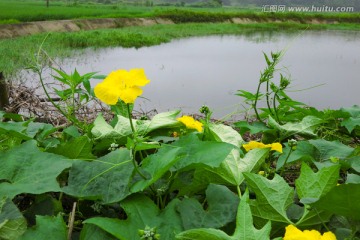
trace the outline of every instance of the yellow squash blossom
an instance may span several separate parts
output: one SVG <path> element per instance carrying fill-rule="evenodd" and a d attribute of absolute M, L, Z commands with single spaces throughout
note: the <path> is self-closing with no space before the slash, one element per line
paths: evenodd
<path fill-rule="evenodd" d="M 201 122 L 195 120 L 193 117 L 189 116 L 183 116 L 177 119 L 177 120 L 183 123 L 186 127 L 190 129 L 194 129 L 198 131 L 198 132 L 202 132 L 203 128 L 202 129 L 203 125 Z"/>
<path fill-rule="evenodd" d="M 119 98 L 127 104 L 132 103 L 136 100 L 136 98 L 142 94 L 142 89 L 139 87 L 144 86 L 150 82 L 146 77 L 143 69 L 132 69 L 129 71 L 120 69 L 116 71 L 112 72 L 100 83 L 95 86 L 94 90 L 95 96 L 105 103 L 109 105 L 114 105 L 118 102 Z"/>
<path fill-rule="evenodd" d="M 286 227 L 286 230 L 285 235 L 283 239 L 284 240 L 336 240 L 336 236 L 331 232 L 327 232 L 322 235 L 321 234 L 321 233 L 315 230 L 306 230 L 302 231 L 298 229 L 295 226 L 291 225 L 290 225 Z"/>
<path fill-rule="evenodd" d="M 249 151 L 253 149 L 260 148 L 271 148 L 271 150 L 274 150 L 279 152 L 282 153 L 282 145 L 279 143 L 266 144 L 259 142 L 253 141 L 251 141 L 247 144 L 243 144 L 242 146 L 246 149 L 244 150 Z"/>

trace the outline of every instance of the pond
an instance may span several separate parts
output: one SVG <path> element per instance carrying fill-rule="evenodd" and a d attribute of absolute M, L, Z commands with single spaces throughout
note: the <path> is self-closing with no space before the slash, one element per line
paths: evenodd
<path fill-rule="evenodd" d="M 183 113 L 194 113 L 204 104 L 208 105 L 214 112 L 215 117 L 220 118 L 232 113 L 240 114 L 244 110 L 242 98 L 234 95 L 239 89 L 255 92 L 260 74 L 265 66 L 263 52 L 267 53 L 285 50 L 285 54 L 278 66 L 283 74 L 291 77 L 292 81 L 288 94 L 296 100 L 321 109 L 328 108 L 335 109 L 360 104 L 360 33 L 348 31 L 305 31 L 297 34 L 279 33 L 255 33 L 250 36 L 218 36 L 198 37 L 176 40 L 166 44 L 138 49 L 114 48 L 109 48 L 97 50 L 87 50 L 81 58 L 69 59 L 63 69 L 71 72 L 76 67 L 81 74 L 92 71 L 96 71 L 105 75 L 117 69 L 144 68 L 147 76 L 152 82 L 144 88 L 143 99 L 138 99 L 136 103 L 136 109 L 146 112 L 155 109 L 162 111 L 173 109 L 181 109 Z"/>

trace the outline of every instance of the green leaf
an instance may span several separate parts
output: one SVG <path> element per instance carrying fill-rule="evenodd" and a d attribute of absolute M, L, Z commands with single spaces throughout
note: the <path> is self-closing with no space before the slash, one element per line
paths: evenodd
<path fill-rule="evenodd" d="M 131 189 L 131 192 L 138 192 L 143 190 L 147 187 L 154 183 L 164 175 L 176 162 L 180 160 L 181 156 L 179 156 L 182 149 L 178 147 L 163 146 L 156 154 L 151 155 L 143 160 L 142 165 L 140 169 L 150 174 L 151 178 L 144 180 L 140 180 L 135 183 L 134 184 Z"/>
<path fill-rule="evenodd" d="M 301 217 L 296 223 L 295 225 L 299 227 L 303 227 L 306 228 L 311 227 L 322 224 L 325 222 L 328 222 L 333 214 L 325 211 L 313 208 L 308 209 L 308 207 L 303 207 L 304 211 L 302 216 Z"/>
<path fill-rule="evenodd" d="M 349 164 L 351 168 L 355 170 L 356 172 L 360 173 L 360 156 L 356 156 L 352 157 L 346 160 L 345 163 Z"/>
<path fill-rule="evenodd" d="M 73 125 L 72 125 L 68 127 L 63 130 L 63 134 L 64 132 L 66 136 L 67 134 L 68 136 L 76 138 L 76 137 L 80 137 L 82 135 L 79 132 L 78 128 Z"/>
<path fill-rule="evenodd" d="M 173 146 L 182 147 L 181 158 L 174 167 L 178 170 L 189 166 L 195 164 L 200 164 L 209 166 L 214 167 L 218 167 L 230 153 L 234 149 L 233 145 L 223 142 L 201 141 L 199 140 L 197 135 L 191 134 L 181 138 L 177 141 L 172 144 Z"/>
<path fill-rule="evenodd" d="M 27 135 L 26 132 L 27 127 L 26 126 L 27 123 L 25 122 L 0 122 L 0 134 L 5 134 L 19 138 L 24 140 L 28 140 L 32 139 L 32 137 Z"/>
<path fill-rule="evenodd" d="M 24 218 L 18 209 L 15 205 L 11 200 L 11 199 L 3 197 L 4 198 L 0 198 L 0 239 L 5 240 L 13 240 L 17 239 L 26 231 L 27 225 L 26 219 Z"/>
<path fill-rule="evenodd" d="M 235 95 L 243 97 L 248 101 L 253 101 L 257 99 L 258 98 L 264 94 L 260 94 L 260 96 L 257 96 L 257 95 L 247 91 L 243 90 L 238 90 L 238 91 Z"/>
<path fill-rule="evenodd" d="M 94 122 L 94 126 L 92 130 L 92 134 L 97 138 L 109 138 L 118 139 L 125 138 L 132 134 L 130 123 L 128 118 L 118 115 L 118 121 L 114 127 L 108 124 L 100 114 Z M 179 113 L 179 111 L 169 111 L 171 112 L 166 112 L 155 115 L 151 120 L 133 120 L 134 127 L 139 134 L 144 136 L 155 130 L 162 128 L 170 128 L 180 126 L 180 123 L 176 119 L 176 117 Z"/>
<path fill-rule="evenodd" d="M 272 127 L 280 131 L 282 139 L 284 139 L 296 134 L 314 137 L 317 135 L 314 133 L 315 127 L 323 122 L 323 120 L 313 116 L 307 116 L 303 118 L 301 122 L 289 122 L 283 125 L 278 124 L 270 115 L 268 124 Z"/>
<path fill-rule="evenodd" d="M 92 147 L 93 145 L 90 139 L 86 136 L 82 136 L 73 139 L 57 146 L 55 148 L 49 149 L 46 151 L 51 152 L 60 155 L 62 155 L 71 159 L 92 159 L 96 157 L 92 154 Z"/>
<path fill-rule="evenodd" d="M 98 239 L 105 240 L 117 240 L 117 238 L 116 238 L 100 228 L 95 225 L 91 224 L 85 224 L 82 229 L 80 235 L 80 240 L 94 240 Z"/>
<path fill-rule="evenodd" d="M 177 141 L 170 145 L 165 145 L 155 154 L 148 156 L 142 163 L 141 170 L 150 174 L 151 178 L 146 180 L 140 180 L 135 183 L 132 188 L 132 192 L 137 192 L 142 190 L 154 183 L 173 167 L 173 170 L 178 170 L 189 167 L 194 167 L 199 164 L 203 167 L 205 165 L 213 167 L 218 167 L 227 157 L 234 147 L 233 145 L 221 142 L 200 141 L 196 135 L 192 134 L 180 138 L 178 141 Z"/>
<path fill-rule="evenodd" d="M 233 145 L 239 147 L 244 143 L 244 141 L 239 133 L 232 128 L 228 126 L 222 124 L 218 124 L 210 123 L 209 126 L 210 133 L 214 141 L 223 142 L 225 142 Z"/>
<path fill-rule="evenodd" d="M 208 228 L 194 229 L 188 230 L 176 235 L 176 239 L 183 240 L 188 240 L 192 239 L 201 240 L 237 240 L 241 239 L 248 240 L 266 240 L 270 239 L 271 223 L 267 222 L 263 228 L 259 230 L 254 227 L 252 215 L 248 201 L 249 201 L 249 195 L 247 190 L 241 199 L 241 200 L 238 206 L 236 222 L 236 228 L 234 234 L 230 238 L 227 234 L 220 230 Z"/>
<path fill-rule="evenodd" d="M 130 110 L 131 113 L 134 107 L 134 104 L 131 104 L 127 105 L 124 101 L 120 100 L 115 104 L 117 105 L 111 105 L 111 111 L 117 115 L 117 117 L 121 116 L 127 119 L 129 118 L 129 111 Z M 129 108 L 129 110 L 127 109 Z"/>
<path fill-rule="evenodd" d="M 279 222 L 285 224 L 291 224 L 291 221 L 288 219 L 286 211 L 293 202 L 293 196 L 294 192 L 292 188 L 287 184 L 283 178 L 276 174 L 272 180 L 269 180 L 257 174 L 251 173 L 243 173 L 245 177 L 247 183 L 250 189 L 255 192 L 256 196 L 256 200 L 251 200 L 251 207 L 253 215 L 257 217 L 265 220 L 269 220 L 273 222 Z"/>
<path fill-rule="evenodd" d="M 350 117 L 350 118 L 345 120 L 341 122 L 341 126 L 345 126 L 346 128 L 349 132 L 350 134 L 356 127 L 360 126 L 360 116 L 357 118 Z"/>
<path fill-rule="evenodd" d="M 57 155 L 40 151 L 36 146 L 36 141 L 28 141 L 4 153 L 0 153 L 0 157 L 2 166 L 0 169 L 0 180 L 4 180 L 0 184 L 0 196 L 7 196 L 11 198 L 18 194 L 23 193 L 41 194 L 47 192 L 57 192 L 61 190 L 56 179 L 57 177 L 62 171 L 71 166 L 72 161 L 62 156 Z"/>
<path fill-rule="evenodd" d="M 259 168 L 264 162 L 269 153 L 270 149 L 255 149 L 247 153 L 244 158 L 240 158 L 239 149 L 233 149 L 230 153 L 221 164 L 219 167 L 200 167 L 195 169 L 194 177 L 191 185 L 187 186 L 181 186 L 179 194 L 182 195 L 191 195 L 205 188 L 209 184 L 211 183 L 227 185 L 238 186 L 242 183 L 244 179 L 243 172 L 258 172 Z"/>
<path fill-rule="evenodd" d="M 336 165 L 328 167 L 323 168 L 316 173 L 315 174 L 307 164 L 303 163 L 301 167 L 301 173 L 299 179 L 295 180 L 295 184 L 298 195 L 300 199 L 305 198 L 319 198 L 323 196 L 327 193 L 334 187 L 336 187 L 339 176 L 340 165 Z"/>
<path fill-rule="evenodd" d="M 31 228 L 30 228 L 18 239 L 21 240 L 25 240 L 44 239 L 48 239 L 51 235 L 51 239 L 56 240 L 66 240 L 67 238 L 67 227 L 61 215 L 55 216 L 57 217 L 51 216 L 38 216 L 36 217 L 36 221 L 37 223 L 35 227 Z"/>
<path fill-rule="evenodd" d="M 175 235 L 183 230 L 180 218 L 176 211 L 176 206 L 179 202 L 179 200 L 175 199 L 169 203 L 165 209 L 161 211 L 158 208 L 150 199 L 142 195 L 133 195 L 121 202 L 121 207 L 125 210 L 127 217 L 126 221 L 112 218 L 107 218 L 97 217 L 88 219 L 83 223 L 88 224 L 93 224 L 97 226 L 121 240 L 141 240 L 138 234 L 138 230 L 144 230 L 146 226 L 152 228 L 156 227 L 161 239 L 174 239 Z"/>
<path fill-rule="evenodd" d="M 221 164 L 219 168 L 207 168 L 208 172 L 214 173 L 218 175 L 227 182 L 235 186 L 239 186 L 244 180 L 244 177 L 242 173 L 247 172 L 257 172 L 262 164 L 263 164 L 270 151 L 269 149 L 255 149 L 247 153 L 244 157 L 240 159 L 239 151 L 235 149 L 231 153 Z"/>
<path fill-rule="evenodd" d="M 170 128 L 177 127 L 181 126 L 181 123 L 177 120 L 177 116 L 180 112 L 179 110 L 175 110 L 173 111 L 172 111 L 160 113 L 156 115 L 150 120 L 138 120 L 136 123 L 136 128 L 139 134 L 143 135 L 144 136 L 155 130 L 163 128 Z"/>
<path fill-rule="evenodd" d="M 318 153 L 316 157 L 317 160 L 321 162 L 325 161 L 330 160 L 331 157 L 340 158 L 338 159 L 343 159 L 348 157 L 353 153 L 354 149 L 346 145 L 345 145 L 338 141 L 327 141 L 323 139 L 318 139 L 316 140 L 309 140 L 309 143 L 313 145 L 318 151 Z"/>
<path fill-rule="evenodd" d="M 290 149 L 290 148 L 286 142 L 286 146 L 283 150 L 283 152 L 278 159 L 276 166 L 276 170 L 277 170 L 281 169 L 285 162 L 286 158 L 288 158 L 287 163 L 287 164 L 298 161 L 314 161 L 314 156 L 316 151 L 313 145 L 312 145 L 307 141 L 298 141 L 297 143 L 296 150 L 291 153 L 289 157 L 288 157 Z"/>
<path fill-rule="evenodd" d="M 127 136 L 131 135 L 132 133 L 130 124 L 128 118 L 127 121 L 124 121 L 125 118 L 120 118 L 122 119 L 121 124 L 117 124 L 118 126 L 119 127 L 115 130 L 111 125 L 106 122 L 102 115 L 98 115 L 94 122 L 94 126 L 91 131 L 91 132 L 96 139 L 101 139 L 105 138 L 114 139 L 121 139 L 121 138 L 126 140 Z"/>
<path fill-rule="evenodd" d="M 31 226 L 36 224 L 36 215 L 43 215 L 54 216 L 61 212 L 64 212 L 61 201 L 57 200 L 54 195 L 54 197 L 47 193 L 43 194 L 35 195 L 30 206 L 24 211 L 23 212 L 24 217 L 25 217 L 29 225 Z"/>
<path fill-rule="evenodd" d="M 96 200 L 100 200 L 103 204 L 116 202 L 123 199 L 130 194 L 128 185 L 131 180 L 133 172 L 133 166 L 132 161 L 130 158 L 130 152 L 126 149 L 122 148 L 115 151 L 111 152 L 105 156 L 92 161 L 78 161 L 74 162 L 69 174 L 68 185 L 62 189 L 67 194 L 81 198 Z"/>
<path fill-rule="evenodd" d="M 360 201 L 357 201 L 357 199 L 360 199 L 360 184 L 342 184 L 332 189 L 324 196 L 318 201 L 312 205 L 317 209 L 324 210 L 334 214 L 341 215 L 349 218 L 355 220 L 360 220 Z"/>
<path fill-rule="evenodd" d="M 204 211 L 202 204 L 197 200 L 193 198 L 185 198 L 178 206 L 178 210 L 182 219 L 182 223 L 185 229 L 202 228 L 219 228 L 224 226 L 235 219 L 236 215 L 236 211 L 239 201 L 238 196 L 232 192 L 225 186 L 219 185 L 210 184 L 206 191 L 206 199 L 208 207 Z"/>
<path fill-rule="evenodd" d="M 350 183 L 359 184 L 360 184 L 360 175 L 356 174 L 352 174 L 348 173 L 347 175 L 346 184 Z"/>
<path fill-rule="evenodd" d="M 26 133 L 29 137 L 33 138 L 36 136 L 38 140 L 38 138 L 43 139 L 50 135 L 51 134 L 58 130 L 50 124 L 34 122 L 30 122 L 27 126 Z"/>
<path fill-rule="evenodd" d="M 255 240 L 266 240 L 270 239 L 271 223 L 270 221 L 266 223 L 263 228 L 259 230 L 254 227 L 252 213 L 249 204 L 249 195 L 248 191 L 246 191 L 242 198 L 238 208 L 235 232 L 232 238 L 232 239 L 236 240 L 238 239 Z"/>
<path fill-rule="evenodd" d="M 323 196 L 336 186 L 339 176 L 340 165 L 335 165 L 328 167 L 323 168 L 316 173 L 315 174 L 307 164 L 303 163 L 301 169 L 301 173 L 299 179 L 295 180 L 295 184 L 299 198 L 304 200 L 308 199 L 312 199 L 315 201 Z M 312 226 L 317 224 L 321 224 L 323 221 L 327 221 L 332 215 L 321 210 L 311 209 L 309 210 L 306 206 L 304 212 L 300 220 L 295 224 L 298 226 Z"/>
<path fill-rule="evenodd" d="M 341 111 L 348 113 L 349 113 L 351 117 L 358 118 L 360 117 L 360 107 L 357 105 L 353 105 L 352 107 L 346 108 L 341 108 Z"/>
<path fill-rule="evenodd" d="M 176 234 L 176 239 L 179 240 L 227 240 L 231 240 L 231 237 L 226 234 L 226 233 L 222 231 L 217 229 L 207 228 L 203 228 L 201 229 L 193 229 L 185 231 L 177 235 Z"/>
<path fill-rule="evenodd" d="M 63 84 L 70 85 L 69 79 L 70 81 L 71 76 L 65 73 L 65 72 L 58 69 L 52 68 L 52 70 L 56 71 L 61 77 L 53 75 L 51 76 L 58 80 L 62 82 Z"/>
<path fill-rule="evenodd" d="M 247 121 L 240 121 L 233 124 L 237 127 L 240 128 L 240 133 L 243 134 L 248 131 L 250 131 L 251 134 L 254 134 L 265 131 L 269 129 L 264 123 L 260 122 L 256 122 L 250 123 Z"/>

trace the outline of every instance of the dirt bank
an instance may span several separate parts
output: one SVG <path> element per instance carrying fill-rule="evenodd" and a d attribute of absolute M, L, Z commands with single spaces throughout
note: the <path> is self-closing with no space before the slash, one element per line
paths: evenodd
<path fill-rule="evenodd" d="M 0 39 L 31 35 L 46 32 L 71 32 L 83 30 L 105 29 L 108 28 L 117 28 L 129 26 L 146 26 L 158 24 L 175 24 L 170 20 L 163 19 L 157 18 L 152 19 L 150 18 L 102 18 L 100 19 L 88 19 L 68 20 L 46 21 L 31 22 L 15 24 L 8 24 L 0 25 Z"/>
<path fill-rule="evenodd" d="M 105 29 L 110 28 L 118 28 L 130 26 L 148 26 L 158 24 L 175 24 L 172 20 L 161 18 L 103 18 L 99 19 L 86 19 L 68 20 L 46 21 L 31 22 L 15 24 L 8 24 L 0 25 L 0 39 L 31 35 L 46 32 L 71 32 L 83 30 Z M 292 20 L 287 20 L 287 22 L 307 24 L 337 24 L 337 21 L 333 21 L 314 19 L 303 22 Z M 229 22 L 236 24 L 244 24 L 257 23 L 258 21 L 248 18 L 232 18 Z M 275 20 L 267 20 L 268 23 L 278 23 L 283 21 Z"/>

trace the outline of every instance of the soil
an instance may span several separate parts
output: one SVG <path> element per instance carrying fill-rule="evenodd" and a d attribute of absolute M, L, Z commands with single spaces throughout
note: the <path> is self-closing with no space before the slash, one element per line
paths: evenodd
<path fill-rule="evenodd" d="M 30 22 L 14 24 L 6 24 L 0 25 L 0 39 L 17 37 L 31 35 L 46 32 L 73 32 L 83 30 L 105 29 L 110 28 L 118 28 L 132 26 L 148 26 L 158 24 L 175 24 L 172 20 L 161 18 L 102 18 L 100 19 L 87 19 L 67 20 L 45 21 Z M 233 18 L 230 22 L 237 24 L 243 24 L 256 23 L 256 20 L 248 18 Z M 305 22 L 309 24 L 322 24 L 326 23 L 331 24 L 335 24 L 339 22 L 314 19 L 312 19 Z M 267 22 L 280 22 L 277 20 Z M 292 22 L 300 23 L 301 22 L 293 21 Z"/>
<path fill-rule="evenodd" d="M 130 26 L 148 26 L 158 24 L 174 24 L 171 20 L 156 18 L 150 19 L 152 18 L 103 18 L 99 19 L 88 19 L 68 20 L 46 21 L 29 22 L 16 24 L 8 24 L 0 25 L 0 39 L 31 35 L 46 32 L 73 32 L 83 30 L 105 29 L 110 28 L 118 28 Z"/>

